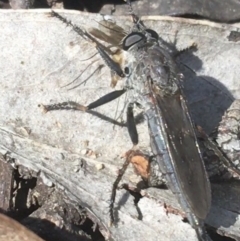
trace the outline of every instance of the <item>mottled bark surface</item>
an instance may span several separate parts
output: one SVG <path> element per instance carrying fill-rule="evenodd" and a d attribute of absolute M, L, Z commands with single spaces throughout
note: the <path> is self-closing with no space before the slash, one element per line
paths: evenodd
<path fill-rule="evenodd" d="M 164 240 L 196 240 L 195 233 L 188 223 L 182 222 L 183 214 L 171 191 L 152 188 L 141 191 L 142 197 L 138 203 L 138 208 L 134 204 L 134 197 L 127 191 L 119 189 L 115 206 L 115 214 L 118 220 L 117 227 L 108 227 L 109 218 L 108 211 L 111 188 L 123 161 L 120 156 L 130 149 L 132 145 L 125 126 L 110 123 L 98 117 L 100 113 L 113 120 L 120 114 L 124 105 L 125 96 L 104 106 L 97 108 L 93 115 L 76 111 L 58 111 L 43 113 L 39 105 L 73 100 L 85 105 L 112 90 L 110 86 L 111 77 L 109 69 L 105 67 L 95 73 L 86 84 L 72 90 L 63 86 L 78 78 L 75 83 L 79 83 L 89 77 L 103 62 L 98 55 L 93 56 L 96 52 L 93 46 L 85 41 L 72 30 L 57 19 L 49 17 L 49 12 L 37 10 L 25 12 L 11 11 L 5 12 L 1 11 L 0 18 L 1 25 L 0 34 L 1 57 L 0 70 L 0 153 L 14 159 L 14 164 L 26 167 L 49 186 L 53 185 L 67 195 L 67 203 L 86 207 L 88 217 L 99 224 L 99 229 L 106 239 L 123 240 Z M 178 58 L 179 66 L 185 77 L 185 91 L 194 120 L 199 125 L 209 134 L 217 127 L 224 113 L 235 99 L 240 98 L 239 82 L 240 70 L 240 42 L 228 37 L 234 32 L 240 32 L 236 27 L 203 21 L 175 19 L 168 17 L 144 17 L 145 24 L 154 29 L 167 41 L 176 42 L 178 49 L 183 49 L 195 43 L 199 47 L 195 53 L 185 52 Z M 239 227 L 240 193 L 239 183 L 225 182 L 212 184 L 213 201 L 212 208 L 206 222 L 207 226 L 224 235 L 239 239 Z M 99 15 L 83 14 L 65 11 L 61 13 L 78 25 L 86 28 L 97 27 L 97 22 L 103 18 Z M 140 136 L 140 148 L 149 150 L 149 140 L 146 122 L 137 125 Z M 139 179 L 130 167 L 122 181 L 132 186 L 138 185 Z M 131 26 L 130 18 L 119 17 L 114 20 L 121 26 Z M 123 82 L 119 81 L 116 88 L 120 88 Z"/>

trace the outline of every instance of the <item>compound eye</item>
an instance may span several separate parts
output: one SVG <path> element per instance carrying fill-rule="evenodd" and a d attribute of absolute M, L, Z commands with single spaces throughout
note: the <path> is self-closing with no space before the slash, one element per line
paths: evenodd
<path fill-rule="evenodd" d="M 144 30 L 151 36 L 151 38 L 158 40 L 159 38 L 159 34 L 158 36 L 157 32 L 153 31 L 155 30 L 149 29 Z"/>
<path fill-rule="evenodd" d="M 133 32 L 131 33 L 127 36 L 126 37 L 123 41 L 123 50 L 127 50 L 136 44 L 142 41 L 143 40 L 147 39 L 146 38 L 144 35 L 144 34 L 137 32 Z"/>

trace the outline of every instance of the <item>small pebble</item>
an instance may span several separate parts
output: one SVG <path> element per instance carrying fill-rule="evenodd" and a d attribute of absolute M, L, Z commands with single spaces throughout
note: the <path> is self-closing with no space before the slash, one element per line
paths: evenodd
<path fill-rule="evenodd" d="M 104 169 L 104 164 L 100 163 L 98 163 L 97 165 L 96 163 L 96 168 L 98 171 Z"/>

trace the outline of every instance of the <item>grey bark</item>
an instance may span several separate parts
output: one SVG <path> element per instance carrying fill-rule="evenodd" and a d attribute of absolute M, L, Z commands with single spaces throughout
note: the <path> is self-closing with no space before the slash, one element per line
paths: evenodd
<path fill-rule="evenodd" d="M 110 123 L 90 114 L 73 111 L 58 111 L 43 113 L 37 105 L 61 102 L 69 100 L 77 101 L 84 105 L 111 91 L 110 84 L 110 70 L 104 67 L 82 86 L 72 90 L 62 87 L 78 77 L 89 64 L 93 62 L 90 68 L 82 74 L 78 82 L 87 78 L 103 62 L 98 55 L 86 61 L 90 57 L 96 52 L 93 46 L 85 41 L 72 30 L 57 19 L 49 17 L 49 11 L 44 10 L 20 11 L 0 11 L 0 45 L 1 49 L 0 68 L 0 153 L 3 155 L 7 153 L 16 159 L 16 165 L 22 165 L 39 174 L 48 185 L 54 184 L 65 191 L 73 201 L 91 210 L 103 224 L 101 229 L 106 238 L 110 237 L 115 240 L 155 240 L 192 240 L 196 240 L 195 232 L 188 223 L 184 223 L 179 212 L 166 214 L 165 204 L 175 210 L 181 210 L 171 191 L 151 188 L 144 191 L 145 195 L 138 204 L 143 220 L 138 220 L 139 215 L 133 203 L 133 197 L 123 190 L 117 191 L 116 214 L 119 219 L 118 227 L 108 228 L 109 219 L 108 210 L 111 188 L 119 169 L 124 161 L 120 156 L 132 147 L 126 128 Z M 177 49 L 183 49 L 196 42 L 198 49 L 194 54 L 186 52 L 178 59 L 180 67 L 185 76 L 185 91 L 195 122 L 200 125 L 209 133 L 218 125 L 224 112 L 234 100 L 240 98 L 239 82 L 240 70 L 240 42 L 228 37 L 234 32 L 240 33 L 237 27 L 209 22 L 165 17 L 149 17 L 142 18 L 147 26 L 154 29 L 167 41 L 176 41 Z M 205 224 L 216 229 L 218 233 L 240 239 L 239 227 L 240 193 L 239 183 L 212 184 L 213 205 Z M 81 13 L 70 11 L 62 11 L 61 13 L 76 24 L 86 28 L 97 27 L 97 22 L 103 18 L 99 15 Z M 124 105 L 124 97 L 97 109 L 97 111 L 113 119 L 120 114 Z M 138 127 L 140 138 L 140 148 L 149 149 L 147 125 L 143 122 Z M 134 186 L 138 180 L 130 167 L 122 181 Z M 120 26 L 131 25 L 129 17 L 116 17 L 116 21 Z M 86 162 L 86 170 L 81 169 L 82 160 Z M 121 88 L 121 80 L 116 87 Z"/>

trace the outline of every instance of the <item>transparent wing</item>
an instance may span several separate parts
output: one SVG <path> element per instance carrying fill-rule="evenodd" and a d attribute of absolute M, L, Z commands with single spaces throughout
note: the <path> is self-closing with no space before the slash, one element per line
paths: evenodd
<path fill-rule="evenodd" d="M 94 28 L 90 28 L 89 30 L 89 34 L 90 33 L 97 38 L 109 43 L 114 46 L 119 46 L 122 40 L 126 35 L 127 34 L 125 30 L 121 27 L 111 21 L 103 20 L 99 22 L 99 27 L 98 29 Z"/>
<path fill-rule="evenodd" d="M 211 195 L 210 186 L 205 169 L 198 145 L 194 129 L 187 107 L 186 103 L 182 95 L 179 92 L 173 96 L 162 96 L 158 94 L 155 95 L 158 107 L 159 114 L 162 116 L 161 121 L 161 128 L 167 138 L 168 145 L 173 165 L 175 170 L 175 174 L 180 184 L 182 190 L 192 210 L 197 217 L 204 219 L 209 211 L 211 203 Z"/>

